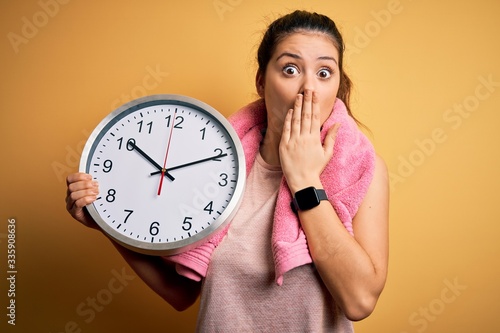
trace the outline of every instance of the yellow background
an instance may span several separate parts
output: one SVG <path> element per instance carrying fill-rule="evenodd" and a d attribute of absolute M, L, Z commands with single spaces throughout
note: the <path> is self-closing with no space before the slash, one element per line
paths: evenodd
<path fill-rule="evenodd" d="M 318 11 L 336 20 L 348 45 L 347 69 L 355 83 L 354 112 L 370 129 L 372 141 L 389 166 L 392 180 L 390 270 L 386 288 L 373 315 L 356 325 L 357 332 L 411 333 L 416 332 L 498 332 L 500 307 L 500 252 L 499 155 L 500 55 L 500 3 L 495 0 L 461 1 L 400 0 L 352 1 L 283 0 L 123 1 L 42 0 L 6 1 L 0 1 L 0 92 L 1 216 L 0 251 L 0 330 L 10 332 L 192 332 L 197 308 L 178 314 L 138 280 L 105 238 L 71 220 L 65 209 L 65 175 L 77 170 L 79 155 L 87 137 L 100 120 L 120 104 L 144 94 L 168 93 L 189 95 L 206 102 L 227 115 L 254 99 L 255 52 L 264 27 L 279 15 L 296 8 Z M 7 325 L 7 219 L 16 219 L 16 326 Z M 86 301 L 98 297 L 106 303 L 92 318 Z M 130 279 L 120 283 L 114 275 L 124 273 Z"/>

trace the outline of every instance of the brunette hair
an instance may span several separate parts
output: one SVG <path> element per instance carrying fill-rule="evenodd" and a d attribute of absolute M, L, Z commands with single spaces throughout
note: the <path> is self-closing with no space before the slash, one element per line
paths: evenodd
<path fill-rule="evenodd" d="M 352 82 L 343 69 L 343 58 L 345 46 L 342 36 L 332 19 L 324 15 L 301 10 L 297 10 L 279 18 L 270 24 L 264 35 L 257 52 L 258 72 L 264 76 L 266 72 L 266 68 L 278 44 L 286 37 L 294 33 L 302 31 L 318 32 L 323 33 L 330 37 L 339 53 L 339 58 L 340 82 L 337 97 L 342 100 L 345 104 L 349 114 L 352 117 L 359 123 L 354 117 L 351 112 L 350 105 L 350 97 Z"/>

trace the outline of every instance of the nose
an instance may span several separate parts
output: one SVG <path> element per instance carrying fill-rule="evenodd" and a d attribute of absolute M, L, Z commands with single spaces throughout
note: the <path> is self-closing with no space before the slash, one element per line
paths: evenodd
<path fill-rule="evenodd" d="M 307 73 L 303 75 L 302 80 L 300 87 L 299 93 L 302 94 L 304 94 L 305 90 L 315 91 L 315 79 L 314 75 L 310 73 Z"/>

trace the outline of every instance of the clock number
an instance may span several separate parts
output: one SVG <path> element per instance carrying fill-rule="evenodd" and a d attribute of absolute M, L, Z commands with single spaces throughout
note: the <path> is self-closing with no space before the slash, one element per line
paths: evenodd
<path fill-rule="evenodd" d="M 121 150 L 123 139 L 123 137 L 120 138 L 116 140 L 119 142 L 119 146 L 118 149 Z"/>
<path fill-rule="evenodd" d="M 192 225 L 193 224 L 189 221 L 192 220 L 192 217 L 185 217 L 182 228 L 185 231 L 189 231 L 191 229 Z"/>
<path fill-rule="evenodd" d="M 184 122 L 184 118 L 182 116 L 178 116 L 174 119 L 178 122 L 174 125 L 174 128 L 178 129 L 182 129 L 182 127 L 180 125 Z"/>
<path fill-rule="evenodd" d="M 106 160 L 105 162 L 104 160 L 103 167 L 104 165 L 103 172 L 105 173 L 109 173 L 111 171 L 112 167 L 113 164 L 111 160 Z"/>
<path fill-rule="evenodd" d="M 202 134 L 202 140 L 204 140 L 205 139 L 206 127 L 200 130 L 200 131 Z"/>
<path fill-rule="evenodd" d="M 210 215 L 213 211 L 213 202 L 212 200 L 209 204 L 204 207 L 204 211 L 210 212 L 209 213 Z"/>
<path fill-rule="evenodd" d="M 215 151 L 219 156 L 223 154 L 223 150 L 219 148 L 215 148 L 217 149 L 214 149 L 214 153 Z M 216 158 L 211 159 L 214 161 L 221 161 L 221 160 L 215 157 Z"/>
<path fill-rule="evenodd" d="M 178 129 L 182 129 L 184 127 L 180 126 L 184 121 L 184 119 L 181 115 L 175 117 L 176 124 L 175 122 L 174 127 L 174 128 Z M 171 115 L 168 116 L 164 118 L 168 120 L 167 123 L 167 127 L 170 127 Z"/>
<path fill-rule="evenodd" d="M 143 122 L 142 120 L 137 123 L 139 126 L 139 133 L 143 132 L 142 131 Z M 152 121 L 146 124 L 149 127 L 148 134 L 151 134 L 152 126 L 153 122 Z"/>
<path fill-rule="evenodd" d="M 220 174 L 221 180 L 222 181 L 218 182 L 219 186 L 224 187 L 228 184 L 227 178 L 228 180 L 228 175 L 226 173 L 222 173 Z"/>
<path fill-rule="evenodd" d="M 107 202 L 111 202 L 110 203 L 115 201 L 116 190 L 112 189 L 109 189 L 107 193 L 106 200 Z"/>
<path fill-rule="evenodd" d="M 150 227 L 149 229 L 150 233 L 152 236 L 156 236 L 159 232 L 159 230 L 158 225 L 159 227 L 159 222 L 153 222 Z"/>
<path fill-rule="evenodd" d="M 133 212 L 133 210 L 129 210 L 125 209 L 124 212 L 128 213 L 126 217 L 125 218 L 124 222 L 122 223 L 126 223 L 128 219 Z"/>
<path fill-rule="evenodd" d="M 130 151 L 132 151 L 135 144 L 135 139 L 132 138 L 127 141 L 126 149 Z M 119 146 L 118 149 L 121 150 L 123 141 L 123 137 L 120 138 L 116 140 L 119 142 Z M 129 143 L 133 143 L 132 144 L 130 147 Z"/>

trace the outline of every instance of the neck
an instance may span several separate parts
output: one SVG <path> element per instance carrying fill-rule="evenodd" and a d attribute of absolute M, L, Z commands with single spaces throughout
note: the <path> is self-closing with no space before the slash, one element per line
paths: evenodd
<path fill-rule="evenodd" d="M 260 152 L 262 157 L 264 161 L 270 165 L 276 166 L 280 166 L 279 147 L 281 137 L 277 135 L 273 135 L 273 131 L 268 130 L 265 135 L 260 148 Z"/>

